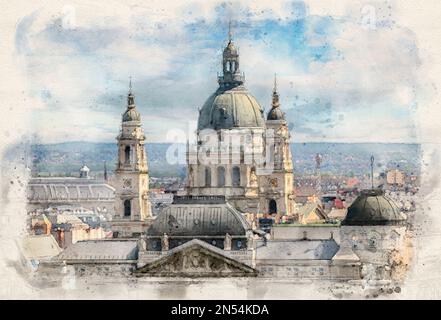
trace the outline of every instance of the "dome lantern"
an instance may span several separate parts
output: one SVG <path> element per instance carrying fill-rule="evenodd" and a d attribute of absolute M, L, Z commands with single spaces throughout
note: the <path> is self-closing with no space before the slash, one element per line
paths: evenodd
<path fill-rule="evenodd" d="M 241 73 L 239 67 L 239 55 L 238 51 L 233 42 L 232 36 L 231 25 L 231 21 L 229 25 L 228 39 L 228 43 L 223 52 L 222 69 L 223 75 L 219 77 L 218 81 L 220 86 L 230 88 L 244 84 L 244 77 Z"/>

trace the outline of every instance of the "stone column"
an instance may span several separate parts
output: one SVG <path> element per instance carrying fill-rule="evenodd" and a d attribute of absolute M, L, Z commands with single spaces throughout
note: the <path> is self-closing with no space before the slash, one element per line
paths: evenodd
<path fill-rule="evenodd" d="M 247 236 L 247 249 L 249 250 L 253 250 L 254 248 L 254 237 L 252 233 L 248 233 Z"/>
<path fill-rule="evenodd" d="M 197 185 L 194 186 L 204 186 L 205 184 L 205 167 L 201 165 L 198 165 L 197 168 Z"/>
<path fill-rule="evenodd" d="M 161 248 L 163 252 L 169 250 L 169 241 L 168 236 L 165 232 L 161 238 Z"/>
<path fill-rule="evenodd" d="M 240 164 L 242 165 L 238 166 L 240 167 L 240 186 L 245 187 L 247 187 L 248 183 L 248 179 L 249 171 L 250 170 L 248 166 Z"/>
<path fill-rule="evenodd" d="M 145 235 L 141 235 L 140 239 L 138 241 L 138 250 L 142 252 L 147 250 L 146 238 Z"/>
<path fill-rule="evenodd" d="M 226 233 L 224 241 L 224 250 L 229 251 L 231 250 L 232 244 L 232 238 L 230 234 Z"/>
<path fill-rule="evenodd" d="M 228 164 L 226 165 L 225 166 L 225 186 L 227 187 L 231 187 L 232 185 L 232 171 L 231 166 L 232 165 Z"/>
<path fill-rule="evenodd" d="M 210 163 L 211 177 L 211 185 L 208 187 L 217 187 L 218 180 L 218 176 L 217 167 L 216 165 L 211 165 Z"/>

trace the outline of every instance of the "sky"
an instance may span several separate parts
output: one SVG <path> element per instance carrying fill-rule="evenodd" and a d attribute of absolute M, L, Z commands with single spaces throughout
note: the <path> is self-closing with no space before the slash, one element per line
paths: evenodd
<path fill-rule="evenodd" d="M 347 6 L 337 13 L 318 10 L 316 5 L 299 1 L 240 1 L 230 2 L 208 1 L 168 2 L 154 0 L 147 3 L 130 2 L 126 4 L 113 3 L 107 7 L 95 2 L 64 5 L 49 9 L 43 7 L 22 18 L 16 25 L 15 48 L 18 56 L 22 58 L 27 84 L 27 102 L 31 105 L 33 138 L 38 143 L 52 143 L 72 141 L 114 142 L 119 130 L 121 115 L 125 109 L 129 80 L 131 76 L 137 106 L 142 115 L 143 125 L 148 142 L 170 142 L 170 131 L 182 130 L 181 141 L 196 124 L 199 109 L 217 86 L 217 73 L 221 71 L 221 52 L 227 41 L 228 25 L 231 20 L 234 42 L 239 48 L 242 70 L 246 77 L 246 85 L 267 113 L 270 108 L 273 77 L 276 72 L 282 108 L 286 113 L 293 142 L 419 142 L 414 118 L 418 107 L 424 99 L 426 83 L 421 71 L 422 63 L 415 34 L 395 21 L 396 1 Z"/>

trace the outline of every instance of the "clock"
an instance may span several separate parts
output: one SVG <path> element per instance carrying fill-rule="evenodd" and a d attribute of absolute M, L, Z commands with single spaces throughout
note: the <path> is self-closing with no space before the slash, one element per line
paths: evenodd
<path fill-rule="evenodd" d="M 128 189 L 132 188 L 132 180 L 130 179 L 123 179 L 123 188 L 127 188 Z"/>

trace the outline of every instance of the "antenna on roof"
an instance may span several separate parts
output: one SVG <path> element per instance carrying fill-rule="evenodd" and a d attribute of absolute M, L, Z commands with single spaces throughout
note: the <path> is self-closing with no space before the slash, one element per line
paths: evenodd
<path fill-rule="evenodd" d="M 320 197 L 322 189 L 321 186 L 321 166 L 323 158 L 321 154 L 319 153 L 317 153 L 315 157 L 316 167 L 316 175 L 317 183 L 316 188 L 317 196 Z"/>
<path fill-rule="evenodd" d="M 108 179 L 107 169 L 106 160 L 104 160 L 104 180 L 107 181 Z"/>

